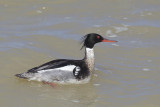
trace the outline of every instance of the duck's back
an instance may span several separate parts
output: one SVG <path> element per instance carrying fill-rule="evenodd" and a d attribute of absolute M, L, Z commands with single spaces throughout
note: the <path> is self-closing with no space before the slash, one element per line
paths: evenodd
<path fill-rule="evenodd" d="M 84 79 L 88 77 L 89 75 L 89 68 L 88 70 L 87 66 L 83 60 L 73 60 L 61 59 L 57 59 L 59 60 L 54 60 L 44 64 L 37 67 L 35 67 L 31 69 L 27 72 L 20 74 L 15 75 L 21 78 L 26 78 L 30 80 L 46 81 L 49 82 L 73 82 L 73 80 L 79 81 Z"/>

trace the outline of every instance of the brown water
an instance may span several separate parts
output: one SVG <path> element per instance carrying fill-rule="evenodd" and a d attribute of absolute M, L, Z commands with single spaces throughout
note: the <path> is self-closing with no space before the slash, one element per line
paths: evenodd
<path fill-rule="evenodd" d="M 160 10 L 160 0 L 1 0 L 0 3 L 0 66 L 0 107 L 160 107 L 160 66 L 159 68 L 160 60 Z M 81 85 L 59 85 L 54 89 L 51 87 L 38 82 L 24 80 L 14 77 L 15 74 L 24 72 L 33 67 L 54 59 L 63 58 L 81 59 L 84 55 L 84 50 L 80 51 L 81 46 L 79 40 L 84 35 L 93 32 L 98 33 L 109 39 L 118 40 L 118 43 L 107 43 L 99 44 L 95 47 L 96 61 L 96 69 L 91 81 L 89 83 Z"/>

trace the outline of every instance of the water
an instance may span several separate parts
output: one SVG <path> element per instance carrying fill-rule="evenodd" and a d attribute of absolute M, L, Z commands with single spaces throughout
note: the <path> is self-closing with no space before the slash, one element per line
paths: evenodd
<path fill-rule="evenodd" d="M 160 100 L 160 70 L 159 66 L 160 60 L 159 56 L 160 54 L 160 41 L 159 43 L 160 37 L 160 12 L 160 1 L 156 0 L 119 0 L 121 1 L 106 0 L 53 0 L 55 1 L 47 0 L 0 0 L 0 58 L 0 66 L 1 70 L 0 75 L 0 106 L 5 107 L 36 107 L 34 106 L 43 107 L 49 107 L 53 106 L 58 107 L 133 107 L 159 107 L 160 105 L 159 98 Z M 20 79 L 13 76 L 15 74 L 24 72 L 33 67 L 54 59 L 65 58 L 81 59 L 84 55 L 84 50 L 79 51 L 81 47 L 80 42 L 81 37 L 90 32 L 98 33 L 109 39 L 120 41 L 117 43 L 105 43 L 96 45 L 95 49 L 96 65 L 95 71 L 91 81 L 89 83 L 82 85 L 58 85 L 54 89 L 50 86 L 37 82 Z"/>

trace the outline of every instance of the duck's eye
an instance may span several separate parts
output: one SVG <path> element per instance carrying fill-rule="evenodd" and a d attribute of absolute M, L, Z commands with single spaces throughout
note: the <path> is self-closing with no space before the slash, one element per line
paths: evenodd
<path fill-rule="evenodd" d="M 101 38 L 99 37 L 101 36 L 97 36 L 97 39 Z"/>

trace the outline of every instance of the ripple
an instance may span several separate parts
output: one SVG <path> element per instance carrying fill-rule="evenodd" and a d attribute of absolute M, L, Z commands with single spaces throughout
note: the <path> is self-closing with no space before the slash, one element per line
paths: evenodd
<path fill-rule="evenodd" d="M 42 9 L 45 10 L 47 8 L 43 6 Z"/>
<path fill-rule="evenodd" d="M 115 33 L 119 33 L 125 31 L 129 30 L 128 29 L 128 25 L 124 25 L 121 27 L 112 27 L 116 30 Z"/>
<path fill-rule="evenodd" d="M 42 11 L 41 10 L 37 10 L 37 13 L 42 13 Z"/>
<path fill-rule="evenodd" d="M 141 70 L 146 71 L 150 71 L 150 69 L 148 68 L 144 68 Z"/>
<path fill-rule="evenodd" d="M 100 86 L 102 84 L 93 84 L 93 86 Z"/>
<path fill-rule="evenodd" d="M 113 46 L 120 46 L 117 44 L 110 44 Z"/>
<path fill-rule="evenodd" d="M 72 102 L 77 103 L 81 102 L 78 100 L 72 100 Z"/>

